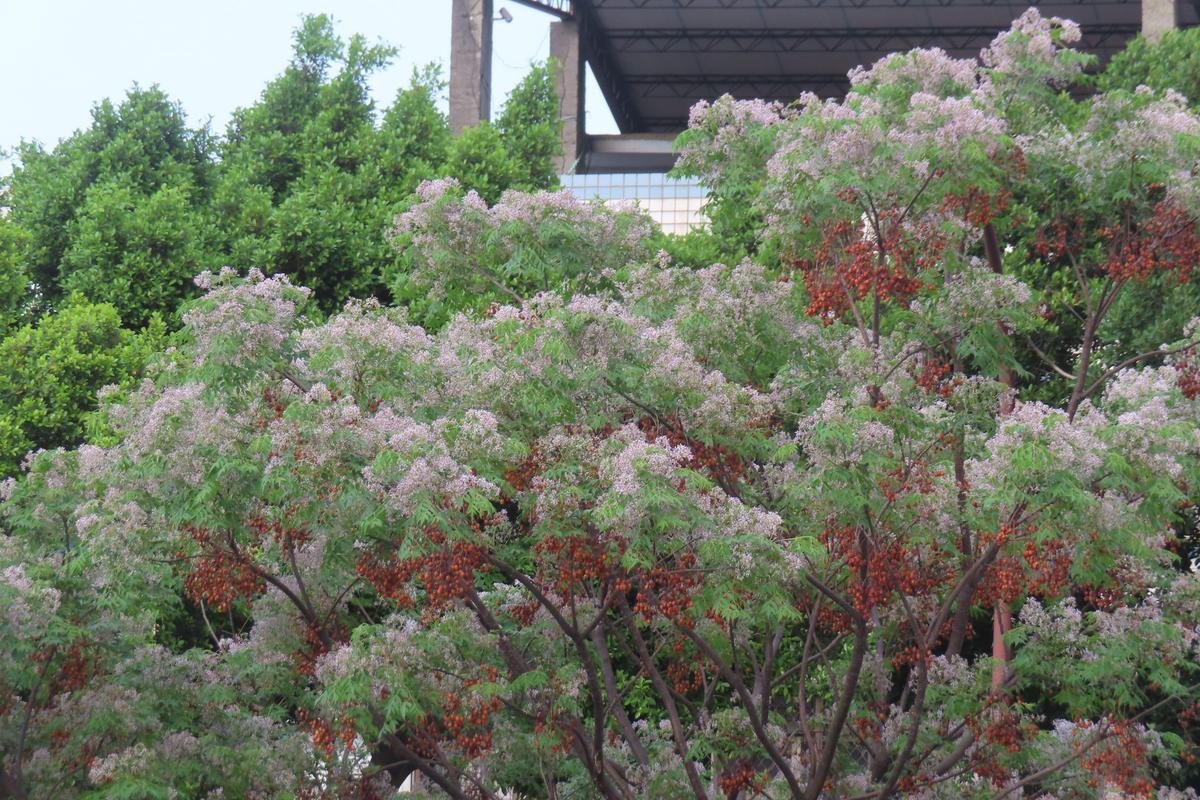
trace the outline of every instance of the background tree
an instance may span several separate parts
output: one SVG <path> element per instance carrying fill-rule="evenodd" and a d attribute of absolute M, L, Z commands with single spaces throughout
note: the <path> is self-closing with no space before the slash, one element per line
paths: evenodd
<path fill-rule="evenodd" d="M 496 121 L 507 153 L 517 173 L 511 188 L 526 191 L 556 187 L 558 183 L 556 159 L 560 155 L 562 122 L 559 116 L 559 101 L 556 88 L 556 76 L 559 66 L 553 61 L 540 65 L 535 64 L 509 95 Z"/>
<path fill-rule="evenodd" d="M 1161 92 L 1171 89 L 1182 93 L 1192 105 L 1200 101 L 1200 41 L 1195 28 L 1168 30 L 1157 43 L 1152 43 L 1143 36 L 1137 36 L 1112 58 L 1099 76 L 1099 86 L 1102 91 L 1118 89 L 1132 91 L 1142 84 Z"/>
<path fill-rule="evenodd" d="M 359 34 L 346 43 L 336 36 L 331 18 L 326 15 L 307 16 L 295 34 L 292 63 L 265 90 L 258 104 L 236 111 L 221 149 L 223 193 L 222 205 L 238 206 L 240 194 L 250 192 L 252 207 L 261 208 L 269 196 L 270 205 L 265 218 L 217 215 L 214 222 L 226 225 L 225 238 L 238 255 L 269 270 L 285 272 L 312 285 L 323 304 L 333 309 L 351 295 L 367 295 L 378 288 L 375 257 L 381 253 L 380 245 L 370 246 L 387 217 L 378 210 L 382 188 L 374 164 L 379 154 L 374 106 L 369 97 L 368 78 L 392 59 L 395 48 L 370 44 Z M 240 228 L 240 222 L 250 222 L 248 231 Z"/>
<path fill-rule="evenodd" d="M 76 295 L 58 312 L 15 330 L 0 342 L 0 474 L 15 474 L 27 451 L 77 443 L 84 439 L 87 412 L 96 408 L 96 391 L 111 384 L 135 382 L 148 357 L 164 344 L 165 332 L 162 322 L 155 320 L 139 335 L 122 327 L 118 312 L 112 305 L 87 303 Z"/>
<path fill-rule="evenodd" d="M 127 324 L 143 326 L 153 313 L 170 314 L 187 293 L 186 276 L 202 265 L 206 230 L 193 210 L 206 205 L 216 176 L 213 143 L 206 129 L 189 129 L 183 110 L 155 86 L 145 90 L 135 86 L 118 106 L 104 100 L 92 110 L 92 126 L 65 139 L 49 153 L 33 142 L 18 147 L 18 162 L 7 182 L 9 218 L 30 237 L 24 255 L 28 274 L 51 304 L 76 290 L 117 306 Z"/>
<path fill-rule="evenodd" d="M 27 313 L 31 313 L 37 301 L 31 289 L 24 251 L 28 241 L 28 235 L 19 227 L 8 221 L 7 216 L 0 215 L 0 336 L 4 334 L 18 323 Z"/>

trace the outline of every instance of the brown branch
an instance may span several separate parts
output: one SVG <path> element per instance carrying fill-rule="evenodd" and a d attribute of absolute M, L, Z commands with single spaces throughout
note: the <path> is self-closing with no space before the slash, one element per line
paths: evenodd
<path fill-rule="evenodd" d="M 860 615 L 856 625 L 854 645 L 842 690 L 826 733 L 825 740 L 819 759 L 802 796 L 807 800 L 815 800 L 820 796 L 836 755 L 841 734 L 845 724 L 862 669 L 867 646 L 867 630 L 865 622 Z"/>
<path fill-rule="evenodd" d="M 1122 361 L 1105 372 L 1084 391 L 1083 398 L 1088 397 L 1105 382 L 1119 371 L 1144 359 L 1159 356 L 1165 356 L 1184 351 L 1196 346 L 1200 341 L 1193 340 L 1183 345 L 1172 348 L 1159 348 L 1133 356 Z"/>
<path fill-rule="evenodd" d="M 801 790 L 791 767 L 767 734 L 765 727 L 757 712 L 753 697 L 740 677 L 711 646 L 690 627 L 676 623 L 675 628 L 692 642 L 702 654 L 712 662 L 733 688 L 746 714 L 752 730 L 760 743 L 785 779 L 794 796 L 800 796 Z"/>
<path fill-rule="evenodd" d="M 635 758 L 644 768 L 650 764 L 650 757 L 644 745 L 633 726 L 623 705 L 621 693 L 617 687 L 615 675 L 607 650 L 607 643 L 603 627 L 597 627 L 592 630 L 590 637 L 600 665 L 600 672 L 604 682 L 605 690 L 610 699 L 609 705 L 613 710 L 618 726 L 624 735 Z"/>
<path fill-rule="evenodd" d="M 1032 338 L 1027 336 L 1025 341 L 1038 357 L 1058 375 L 1069 380 L 1073 380 L 1076 376 L 1063 369 L 1047 354 L 1038 347 L 1032 340 Z"/>
<path fill-rule="evenodd" d="M 619 598 L 619 604 L 623 621 L 633 640 L 643 666 L 652 683 L 662 699 L 671 726 L 673 738 L 690 786 L 697 800 L 704 800 L 708 797 L 688 753 L 687 743 L 683 728 L 672 693 L 658 669 L 633 618 L 625 598 Z"/>
<path fill-rule="evenodd" d="M 21 794 L 13 796 L 24 796 L 22 773 L 26 742 L 38 691 L 42 684 L 57 653 L 58 645 L 51 645 L 44 661 L 30 690 L 23 714 L 15 751 L 13 772 L 11 777 L 13 784 Z"/>

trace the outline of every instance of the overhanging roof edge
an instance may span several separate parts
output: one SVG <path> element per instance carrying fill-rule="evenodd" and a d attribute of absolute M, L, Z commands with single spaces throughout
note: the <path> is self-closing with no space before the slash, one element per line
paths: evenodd
<path fill-rule="evenodd" d="M 551 14 L 561 19 L 571 19 L 574 15 L 574 0 L 511 0 L 515 3 Z"/>

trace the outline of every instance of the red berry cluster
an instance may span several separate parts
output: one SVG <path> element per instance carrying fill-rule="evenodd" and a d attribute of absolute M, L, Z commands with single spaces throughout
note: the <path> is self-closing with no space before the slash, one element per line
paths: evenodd
<path fill-rule="evenodd" d="M 1067 252 L 1068 246 L 1074 244 L 1075 234 L 1082 226 L 1082 220 L 1076 216 L 1073 220 L 1057 219 L 1044 228 L 1040 230 L 1033 244 L 1033 250 L 1038 257 L 1050 261 L 1057 261 Z"/>
<path fill-rule="evenodd" d="M 1097 746 L 1084 755 L 1080 762 L 1081 766 L 1093 775 L 1088 780 L 1088 785 L 1097 787 L 1106 784 L 1117 788 L 1128 798 L 1147 798 L 1153 795 L 1156 787 L 1147 775 L 1148 748 L 1131 723 L 1116 720 L 1111 726 L 1114 737 Z"/>
<path fill-rule="evenodd" d="M 1026 591 L 1025 571 L 1019 559 L 1015 557 L 998 558 L 989 565 L 979 586 L 978 595 L 992 605 L 1010 605 Z"/>
<path fill-rule="evenodd" d="M 1200 260 L 1200 241 L 1195 218 L 1179 207 L 1160 202 L 1155 208 L 1153 216 L 1136 230 L 1109 228 L 1102 229 L 1101 234 L 1110 241 L 1109 259 L 1103 266 L 1104 270 L 1116 280 L 1144 280 L 1156 271 L 1173 272 L 1181 283 L 1189 282 L 1192 271 Z"/>
<path fill-rule="evenodd" d="M 951 366 L 935 359 L 926 359 L 920 371 L 913 373 L 914 382 L 928 395 L 938 395 L 944 398 L 948 398 L 952 396 L 955 390 L 961 386 L 963 382 L 961 376 L 951 376 Z"/>
<path fill-rule="evenodd" d="M 66 649 L 61 651 L 61 660 L 51 683 L 46 699 L 47 703 L 59 695 L 82 689 L 100 670 L 101 656 L 99 651 L 91 641 L 80 639 L 71 643 Z M 47 650 L 34 655 L 35 660 L 43 661 L 48 658 L 51 651 Z"/>
<path fill-rule="evenodd" d="M 1192 703 L 1181 710 L 1177 717 L 1187 740 L 1185 745 L 1185 749 L 1179 756 L 1180 760 L 1189 765 L 1193 764 L 1198 760 L 1197 751 L 1197 746 L 1193 732 L 1200 723 L 1200 703 Z"/>
<path fill-rule="evenodd" d="M 1114 579 L 1102 584 L 1089 582 L 1080 586 L 1083 601 L 1090 607 L 1104 611 L 1110 611 L 1127 606 L 1128 591 L 1131 587 L 1126 585 L 1118 579 Z"/>
<path fill-rule="evenodd" d="M 638 426 L 646 435 L 648 441 L 652 442 L 661 437 L 665 437 L 672 446 L 686 445 L 693 455 L 687 466 L 691 468 L 704 472 L 720 482 L 734 484 L 741 480 L 748 468 L 747 462 L 738 454 L 719 444 L 711 444 L 689 437 L 685 432 L 682 424 L 678 419 L 658 420 L 648 417 L 642 417 L 638 422 Z"/>
<path fill-rule="evenodd" d="M 185 524 L 182 529 L 190 534 L 200 549 L 200 553 L 191 559 L 191 570 L 185 581 L 185 591 L 190 598 L 197 602 L 204 602 L 221 612 L 227 611 L 237 600 L 256 596 L 264 591 L 264 581 L 244 550 L 234 547 L 231 535 L 215 536 L 207 529 Z M 187 558 L 181 552 L 180 559 Z"/>
<path fill-rule="evenodd" d="M 456 692 L 447 691 L 443 695 L 440 721 L 427 720 L 426 724 L 436 731 L 438 738 L 451 740 L 469 757 L 478 757 L 492 748 L 492 733 L 489 727 L 491 715 L 499 710 L 502 704 L 499 697 L 480 698 L 468 703 Z M 467 679 L 462 688 L 468 690 L 482 682 L 474 679 Z M 491 668 L 491 681 L 495 680 L 496 671 Z"/>
<path fill-rule="evenodd" d="M 908 666 L 914 666 L 923 661 L 927 667 L 931 665 L 932 661 L 932 654 L 928 649 L 923 646 L 913 645 L 907 645 L 891 658 L 891 665 L 897 669 Z"/>
<path fill-rule="evenodd" d="M 476 543 L 457 541 L 441 550 L 419 558 L 421 579 L 425 586 L 427 602 L 431 610 L 443 609 L 457 599 L 467 596 L 474 590 L 476 573 L 487 560 L 487 551 Z"/>
<path fill-rule="evenodd" d="M 295 549 L 303 546 L 310 538 L 308 531 L 304 528 L 282 522 L 278 520 L 269 520 L 261 515 L 253 515 L 246 520 L 246 526 L 253 537 L 259 541 L 263 541 L 269 536 L 282 549 Z M 289 520 L 295 517 L 296 513 L 295 509 L 288 509 L 285 515 Z"/>
<path fill-rule="evenodd" d="M 676 691 L 680 694 L 703 688 L 705 682 L 704 661 L 694 657 L 694 653 L 689 653 L 687 646 L 688 640 L 683 635 L 675 637 L 670 650 L 675 659 L 667 667 L 667 676 L 672 682 Z"/>
<path fill-rule="evenodd" d="M 1007 209 L 1012 194 L 1002 191 L 992 194 L 988 193 L 977 187 L 972 186 L 962 193 L 947 195 L 942 202 L 942 209 L 959 217 L 972 225 L 981 228 L 990 223 Z"/>
<path fill-rule="evenodd" d="M 1036 724 L 1024 721 L 1019 712 L 997 705 L 991 708 L 988 715 L 989 720 L 983 731 L 983 740 L 1010 753 L 1020 752 L 1023 743 L 1029 738 L 1037 734 Z"/>
<path fill-rule="evenodd" d="M 816 626 L 823 632 L 838 634 L 849 633 L 853 628 L 853 621 L 850 616 L 834 604 L 822 601 L 814 602 L 812 598 L 801 598 L 794 603 L 794 608 L 803 615 L 816 614 Z"/>
<path fill-rule="evenodd" d="M 565 754 L 570 752 L 573 736 L 569 725 L 554 711 L 547 714 L 540 714 L 535 718 L 534 731 L 540 735 L 547 734 L 554 737 L 551 752 L 557 754 Z"/>
<path fill-rule="evenodd" d="M 382 560 L 370 552 L 364 552 L 360 555 L 356 568 L 357 574 L 363 577 L 375 590 L 379 596 L 391 601 L 400 609 L 410 608 L 413 604 L 413 599 L 406 589 L 419 565 L 418 559 L 399 560 L 395 559 Z"/>
<path fill-rule="evenodd" d="M 648 569 L 640 568 L 636 572 L 639 585 L 634 609 L 648 624 L 658 615 L 680 627 L 689 629 L 695 625 L 690 613 L 692 605 L 691 593 L 703 581 L 694 556 L 691 552 L 683 552 Z"/>
<path fill-rule="evenodd" d="M 1038 544 L 1031 540 L 1025 543 L 1023 556 L 1030 573 L 1028 580 L 1028 592 L 1047 598 L 1061 597 L 1069 583 L 1073 557 L 1065 542 L 1058 539 L 1051 539 Z"/>
<path fill-rule="evenodd" d="M 993 696 L 993 701 L 979 715 L 968 717 L 965 721 L 974 738 L 988 746 L 974 748 L 968 760 L 970 768 L 976 775 L 989 781 L 994 786 L 1002 786 L 1010 780 L 1010 771 L 999 761 L 1002 754 L 1019 752 L 1023 743 L 1038 733 L 1037 727 L 1033 723 L 1024 721 L 1020 714 L 1004 704 L 1000 698 Z"/>
<path fill-rule="evenodd" d="M 883 223 L 885 231 L 882 241 L 868 241 L 863 236 L 860 222 L 841 220 L 826 226 L 822 243 L 811 260 L 795 260 L 792 265 L 802 272 L 810 301 L 805 313 L 820 317 L 828 323 L 849 312 L 851 304 L 870 296 L 884 301 L 891 300 L 905 303 L 923 287 L 921 281 L 913 274 L 935 262 L 941 250 L 936 242 L 923 242 L 923 255 L 916 255 L 916 245 L 906 240 L 901 225 Z"/>
<path fill-rule="evenodd" d="M 944 477 L 945 471 L 941 469 L 931 469 L 927 460 L 917 459 L 905 466 L 900 466 L 888 471 L 883 478 L 878 479 L 877 484 L 887 500 L 894 503 L 901 495 L 914 492 L 924 495 L 932 494 L 935 487 L 935 480 Z"/>
<path fill-rule="evenodd" d="M 718 787 L 728 800 L 734 800 L 743 792 L 748 792 L 749 797 L 760 795 L 766 783 L 766 775 L 754 769 L 749 760 L 743 759 L 736 762 L 724 770 L 718 779 Z"/>
<path fill-rule="evenodd" d="M 331 643 L 348 641 L 349 632 L 343 625 L 326 625 L 323 629 L 313 625 L 305 625 L 302 631 L 304 646 L 292 654 L 294 667 L 299 674 L 309 676 L 314 675 L 317 660 L 329 651 Z"/>
<path fill-rule="evenodd" d="M 822 541 L 831 554 L 844 560 L 849 572 L 847 591 L 856 608 L 864 614 L 869 614 L 873 608 L 886 604 L 897 591 L 908 596 L 924 596 L 953 578 L 952 571 L 948 565 L 938 565 L 926 559 L 922 559 L 917 552 L 903 544 L 899 537 L 873 537 L 866 540 L 855 527 L 827 527 L 822 536 Z"/>
<path fill-rule="evenodd" d="M 986 570 L 978 590 L 980 597 L 994 606 L 1010 604 L 1023 594 L 1032 594 L 1047 598 L 1060 598 L 1070 583 L 1070 573 L 1073 563 L 1073 554 L 1066 542 L 1059 539 L 1049 539 L 1039 543 L 1030 538 L 1034 530 L 1031 526 L 1019 528 L 1005 523 L 996 534 L 980 537 L 982 544 L 998 541 L 1002 544 L 1019 537 L 1025 538 L 1020 555 L 998 557 Z"/>
<path fill-rule="evenodd" d="M 580 535 L 546 537 L 534 546 L 534 553 L 539 559 L 539 573 L 554 586 L 559 594 L 570 596 L 577 592 L 586 593 L 585 586 L 607 580 L 617 563 L 612 561 L 607 548 L 596 535 Z M 620 551 L 614 555 L 619 560 Z"/>
<path fill-rule="evenodd" d="M 1192 347 L 1185 351 L 1182 356 L 1177 359 L 1174 365 L 1178 375 L 1176 384 L 1184 396 L 1189 400 L 1193 400 L 1200 396 L 1200 364 L 1197 360 L 1196 348 Z"/>
<path fill-rule="evenodd" d="M 514 606 L 510 609 L 510 613 L 517 621 L 520 627 L 527 627 L 532 623 L 540 606 L 536 600 L 531 601 Z"/>
<path fill-rule="evenodd" d="M 334 758 L 339 740 L 345 749 L 352 746 L 356 737 L 356 733 L 352 718 L 347 715 L 343 716 L 336 725 L 317 715 L 312 714 L 301 708 L 297 715 L 297 721 L 301 729 L 309 733 L 315 750 L 330 759 Z"/>
<path fill-rule="evenodd" d="M 504 474 L 505 481 L 517 492 L 523 492 L 529 488 L 533 478 L 539 474 L 543 467 L 541 457 L 536 448 L 532 448 L 528 456 L 516 465 L 506 470 Z"/>
<path fill-rule="evenodd" d="M 879 741 L 881 734 L 881 729 L 880 720 L 875 716 L 869 716 L 865 715 L 854 718 L 853 722 L 854 728 L 860 738 L 869 741 Z"/>
<path fill-rule="evenodd" d="M 281 418 L 286 408 L 284 403 L 279 398 L 271 387 L 265 387 L 262 393 L 262 398 L 263 404 L 267 413 L 267 416 L 258 420 L 257 425 L 258 428 L 265 428 L 273 421 Z"/>

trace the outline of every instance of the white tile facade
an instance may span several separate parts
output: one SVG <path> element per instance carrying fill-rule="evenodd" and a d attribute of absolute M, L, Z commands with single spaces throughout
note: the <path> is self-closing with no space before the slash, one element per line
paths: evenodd
<path fill-rule="evenodd" d="M 667 234 L 683 234 L 706 223 L 702 210 L 707 198 L 706 190 L 696 180 L 671 178 L 661 173 L 615 173 L 609 174 L 593 173 L 560 176 L 563 188 L 568 189 L 581 198 L 611 201 L 636 201 Z"/>

